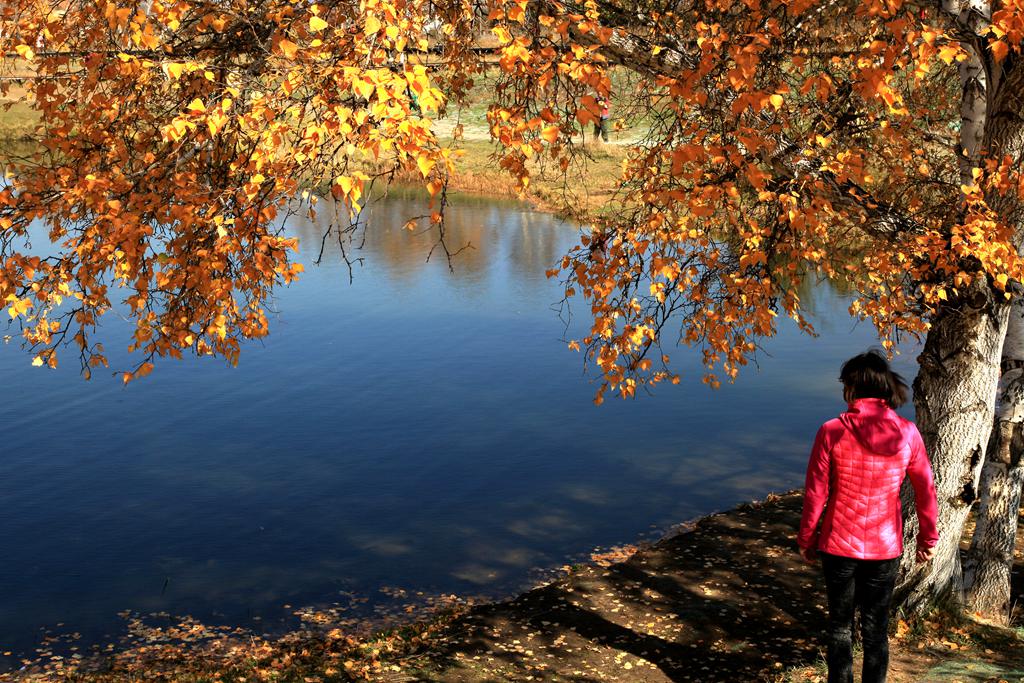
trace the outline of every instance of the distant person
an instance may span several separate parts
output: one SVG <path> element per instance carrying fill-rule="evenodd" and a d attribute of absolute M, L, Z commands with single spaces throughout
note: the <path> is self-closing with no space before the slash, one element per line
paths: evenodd
<path fill-rule="evenodd" d="M 410 106 L 410 111 L 418 116 L 422 116 L 423 112 L 419 102 L 419 98 L 415 92 L 407 84 L 406 90 Z"/>
<path fill-rule="evenodd" d="M 598 120 L 594 124 L 594 136 L 596 140 L 599 136 L 606 143 L 609 139 L 609 130 L 610 104 L 607 98 L 599 97 L 597 103 L 600 108 L 600 115 Z"/>
<path fill-rule="evenodd" d="M 914 490 L 919 526 L 916 547 L 916 561 L 921 564 L 932 559 L 938 538 L 936 527 L 937 505 L 931 466 L 920 435 L 914 423 L 899 416 L 894 409 L 907 401 L 908 387 L 880 352 L 870 351 L 847 360 L 841 368 L 840 377 L 848 407 L 840 416 L 825 423 L 817 433 L 807 470 L 802 516 L 797 542 L 804 560 L 812 564 L 820 557 L 825 580 L 829 611 L 827 641 L 828 683 L 853 683 L 852 630 L 855 605 L 860 608 L 863 649 L 863 683 L 885 683 L 888 666 L 888 620 L 895 580 L 903 548 L 903 526 L 899 492 L 905 476 L 909 477 Z"/>

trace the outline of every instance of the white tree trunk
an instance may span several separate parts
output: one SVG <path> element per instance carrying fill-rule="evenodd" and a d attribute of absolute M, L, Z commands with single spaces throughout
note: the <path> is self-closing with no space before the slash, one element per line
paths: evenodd
<path fill-rule="evenodd" d="M 1024 306 L 1019 296 L 1014 301 L 1008 321 L 1002 356 L 1002 374 L 999 381 L 995 409 L 995 422 L 980 479 L 980 497 L 976 517 L 976 525 L 964 567 L 964 600 L 966 608 L 999 622 L 1007 623 L 1010 615 L 1011 577 L 1024 472 L 1021 456 L 1024 449 Z M 1024 160 L 1024 139 L 1021 128 L 1020 66 L 1003 73 L 1006 63 L 988 59 L 987 73 L 981 77 L 986 97 L 986 115 L 977 149 L 966 148 L 967 140 L 963 140 L 965 157 L 972 157 L 984 151 L 997 159 L 1007 154 L 1019 164 Z M 1018 249 L 1022 241 L 1019 198 L 1011 194 L 989 193 L 988 202 L 1008 224 L 1016 226 Z M 974 10 L 972 28 L 977 36 L 987 27 L 990 8 L 983 5 Z M 958 22 L 962 25 L 967 14 L 962 12 Z M 971 57 L 980 54 L 974 48 Z"/>
<path fill-rule="evenodd" d="M 940 311 L 934 318 L 919 360 L 919 372 L 913 386 L 918 425 L 933 466 L 938 505 L 937 525 L 940 536 L 934 559 L 925 565 L 914 564 L 917 527 L 912 490 L 908 484 L 904 489 L 903 504 L 907 518 L 904 554 L 896 591 L 896 602 L 909 611 L 919 610 L 942 598 L 959 599 L 962 586 L 959 545 L 970 507 L 977 497 L 978 480 L 994 419 L 994 404 L 1009 305 L 994 300 L 986 285 L 980 283 L 964 300 Z"/>
<path fill-rule="evenodd" d="M 1008 623 L 1010 615 L 1011 577 L 1018 522 L 1021 490 L 1024 485 L 1024 462 L 1021 457 L 1024 446 L 1024 300 L 1017 298 L 1012 307 L 1002 354 L 1002 369 L 996 401 L 995 425 L 981 475 L 980 489 L 981 495 L 976 515 L 976 526 L 964 567 L 965 604 L 968 609 L 1000 623 Z"/>
<path fill-rule="evenodd" d="M 989 81 L 984 60 L 985 54 L 978 49 L 979 41 L 967 41 L 960 43 L 969 57 L 959 63 L 959 78 L 961 86 L 960 170 L 961 184 L 970 185 L 974 184 L 973 169 L 979 166 L 981 154 L 985 144 L 988 107 Z M 972 0 L 965 2 L 958 0 L 943 0 L 943 9 L 954 16 L 960 28 L 978 37 L 983 36 L 987 32 L 991 16 L 990 3 L 986 0 Z"/>

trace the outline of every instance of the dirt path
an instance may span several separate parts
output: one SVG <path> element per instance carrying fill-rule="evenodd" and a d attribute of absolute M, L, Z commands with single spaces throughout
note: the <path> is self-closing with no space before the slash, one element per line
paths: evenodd
<path fill-rule="evenodd" d="M 702 519 L 691 529 L 638 552 L 625 561 L 608 567 L 588 566 L 507 602 L 480 606 L 455 622 L 435 645 L 430 665 L 401 679 L 460 683 L 539 681 L 586 683 L 599 681 L 731 683 L 825 681 L 819 639 L 825 621 L 824 590 L 818 569 L 802 563 L 794 550 L 802 496 L 799 490 Z M 999 629 L 972 623 L 965 625 L 935 624 L 934 632 L 902 637 L 893 644 L 891 683 L 1024 682 L 1024 641 L 1013 629 Z"/>
<path fill-rule="evenodd" d="M 448 632 L 450 645 L 422 675 L 432 680 L 457 682 L 488 681 L 756 681 L 814 657 L 817 649 L 807 636 L 820 630 L 824 618 L 816 570 L 801 563 L 791 547 L 799 518 L 800 494 L 790 493 L 768 502 L 701 519 L 692 530 L 662 541 L 613 567 L 585 567 L 547 586 L 536 589 L 513 600 L 475 609 Z"/>

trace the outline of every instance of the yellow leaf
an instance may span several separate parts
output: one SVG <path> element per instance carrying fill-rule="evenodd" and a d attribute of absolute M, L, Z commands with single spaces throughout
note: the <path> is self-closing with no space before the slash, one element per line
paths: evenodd
<path fill-rule="evenodd" d="M 328 22 L 319 17 L 314 15 L 310 17 L 309 22 L 309 27 L 312 32 L 319 32 L 323 30 L 329 26 Z"/>
<path fill-rule="evenodd" d="M 227 117 L 221 114 L 215 112 L 206 121 L 208 129 L 211 135 L 212 136 L 217 134 L 227 121 Z"/>
<path fill-rule="evenodd" d="M 11 318 L 16 318 L 20 315 L 25 315 L 32 306 L 32 301 L 28 298 L 18 299 L 12 296 L 13 301 L 7 310 L 8 313 Z"/>
<path fill-rule="evenodd" d="M 556 142 L 558 138 L 559 132 L 558 126 L 554 125 L 551 125 L 544 128 L 540 136 L 545 140 L 550 143 Z"/>
<path fill-rule="evenodd" d="M 163 130 L 164 135 L 168 138 L 176 141 L 182 138 L 189 129 L 190 125 L 185 121 L 179 118 L 176 118 L 167 126 Z"/>
<path fill-rule="evenodd" d="M 165 69 L 169 77 L 174 80 L 178 80 L 184 71 L 185 65 L 180 63 L 169 63 L 165 65 Z"/>
<path fill-rule="evenodd" d="M 371 81 L 365 80 L 358 80 L 353 83 L 353 90 L 361 97 L 368 100 L 375 90 L 375 86 Z"/>
<path fill-rule="evenodd" d="M 962 48 L 957 43 L 948 43 L 939 48 L 939 58 L 947 64 L 952 64 L 953 60 L 960 61 L 966 57 L 966 56 Z"/>
<path fill-rule="evenodd" d="M 44 362 L 41 356 L 37 356 L 33 358 L 32 363 L 33 366 L 38 367 L 43 366 Z"/>
<path fill-rule="evenodd" d="M 426 178 L 429 174 L 435 164 L 435 160 L 425 155 L 417 157 L 417 165 L 423 177 Z"/>
<path fill-rule="evenodd" d="M 780 109 L 784 101 L 782 96 L 778 94 L 774 94 L 769 97 L 770 104 L 776 109 Z"/>
<path fill-rule="evenodd" d="M 29 61 L 33 60 L 35 56 L 35 53 L 29 45 L 23 44 L 15 47 L 15 51 L 23 58 Z"/>
<path fill-rule="evenodd" d="M 370 35 L 376 34 L 381 29 L 381 23 L 376 17 L 372 15 L 368 15 L 366 19 L 365 26 L 365 34 Z"/>
<path fill-rule="evenodd" d="M 198 113 L 206 112 L 206 108 L 203 102 L 198 98 L 196 98 L 189 104 L 187 108 L 189 112 Z"/>

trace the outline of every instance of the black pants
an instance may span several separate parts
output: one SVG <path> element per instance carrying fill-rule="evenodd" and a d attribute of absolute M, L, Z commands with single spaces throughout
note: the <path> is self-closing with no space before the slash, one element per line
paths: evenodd
<path fill-rule="evenodd" d="M 855 606 L 859 606 L 861 615 L 861 632 L 864 655 L 862 683 L 885 683 L 888 665 L 888 626 L 889 612 L 899 559 L 883 560 L 862 560 L 820 553 L 825 578 L 829 609 L 827 648 L 828 683 L 853 683 L 852 629 Z"/>

